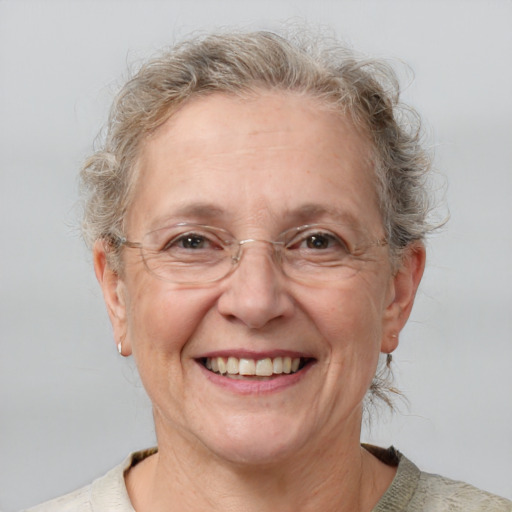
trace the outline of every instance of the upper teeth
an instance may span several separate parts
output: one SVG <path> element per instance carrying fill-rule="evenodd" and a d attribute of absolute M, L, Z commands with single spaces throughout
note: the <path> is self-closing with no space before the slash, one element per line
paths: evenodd
<path fill-rule="evenodd" d="M 299 368 L 300 364 L 300 358 L 292 358 L 287 356 L 281 357 L 258 359 L 237 358 L 231 356 L 227 358 L 221 357 L 206 358 L 205 366 L 214 372 L 222 374 L 238 375 L 243 375 L 270 376 L 274 374 L 287 374 L 296 372 Z"/>

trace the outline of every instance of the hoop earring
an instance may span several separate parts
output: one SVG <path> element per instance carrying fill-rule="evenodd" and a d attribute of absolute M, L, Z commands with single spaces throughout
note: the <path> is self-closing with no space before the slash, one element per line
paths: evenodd
<path fill-rule="evenodd" d="M 124 355 L 122 353 L 122 343 L 121 341 L 117 344 L 117 348 L 120 355 Z"/>

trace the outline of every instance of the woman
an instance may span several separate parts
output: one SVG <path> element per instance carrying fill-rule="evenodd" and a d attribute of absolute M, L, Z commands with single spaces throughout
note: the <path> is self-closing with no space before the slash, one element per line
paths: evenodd
<path fill-rule="evenodd" d="M 462 483 L 424 473 L 396 450 L 359 445 L 363 404 L 367 394 L 389 400 L 381 378 L 375 377 L 381 353 L 388 363 L 412 308 L 425 263 L 424 237 L 432 228 L 426 220 L 430 202 L 425 184 L 430 162 L 421 147 L 414 116 L 406 116 L 397 101 L 397 83 L 390 69 L 380 63 L 359 60 L 346 50 L 290 42 L 270 33 L 216 35 L 184 43 L 145 65 L 122 90 L 113 107 L 105 147 L 90 158 L 81 173 L 86 197 L 84 233 L 93 250 L 96 275 L 102 288 L 120 355 L 133 356 L 153 406 L 158 448 L 137 453 L 86 488 L 32 510 L 120 511 L 273 510 L 285 511 L 509 510 L 512 503 Z"/>

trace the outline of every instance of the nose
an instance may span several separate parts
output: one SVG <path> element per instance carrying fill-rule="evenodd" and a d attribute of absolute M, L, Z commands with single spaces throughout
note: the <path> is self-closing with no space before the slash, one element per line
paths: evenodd
<path fill-rule="evenodd" d="M 274 251 L 272 246 L 266 243 L 242 244 L 237 267 L 224 281 L 224 290 L 218 301 L 219 312 L 223 315 L 232 319 L 236 319 L 252 329 L 260 329 L 273 320 L 290 316 L 294 307 L 292 298 L 286 288 L 286 281 L 273 255 Z M 259 242 L 255 240 L 250 242 Z"/>

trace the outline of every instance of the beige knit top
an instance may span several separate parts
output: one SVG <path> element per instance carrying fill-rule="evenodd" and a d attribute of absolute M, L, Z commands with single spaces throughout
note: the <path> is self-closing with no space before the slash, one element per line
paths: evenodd
<path fill-rule="evenodd" d="M 451 480 L 441 476 L 422 472 L 409 460 L 392 447 L 387 450 L 365 445 L 368 450 L 388 464 L 398 466 L 397 473 L 391 485 L 382 497 L 372 512 L 512 512 L 512 502 L 508 500 L 478 489 L 466 483 Z M 125 461 L 91 484 L 71 493 L 29 509 L 25 512 L 135 512 L 130 501 L 125 485 L 124 474 L 128 469 L 155 452 L 156 448 L 130 454 Z"/>

